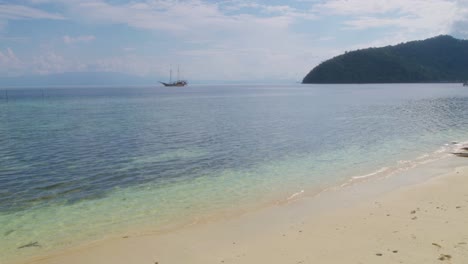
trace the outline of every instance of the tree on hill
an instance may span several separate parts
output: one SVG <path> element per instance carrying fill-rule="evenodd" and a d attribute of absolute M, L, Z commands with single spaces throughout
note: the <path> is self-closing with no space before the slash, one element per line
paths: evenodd
<path fill-rule="evenodd" d="M 468 79 L 468 40 L 462 40 L 456 39 L 450 36 L 444 35 L 420 41 L 414 41 L 393 46 L 388 46 L 380 48 L 371 48 L 353 51 L 335 57 L 320 64 L 309 72 L 303 80 L 303 83 L 403 83 L 426 82 L 460 82 Z"/>

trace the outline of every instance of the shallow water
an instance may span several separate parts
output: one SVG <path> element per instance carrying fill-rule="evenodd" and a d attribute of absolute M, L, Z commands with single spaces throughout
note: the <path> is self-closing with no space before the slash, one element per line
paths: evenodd
<path fill-rule="evenodd" d="M 195 86 L 180 88 L 118 87 L 31 88 L 9 89 L 8 98 L 0 97 L 0 255 L 5 259 L 21 258 L 69 245 L 100 238 L 110 234 L 120 234 L 137 226 L 158 230 L 202 220 L 211 216 L 246 210 L 287 198 L 296 193 L 312 194 L 353 179 L 359 179 L 410 167 L 441 157 L 451 150 L 450 142 L 468 140 L 468 90 L 459 84 L 389 84 L 383 85 Z M 17 248 L 37 240 L 39 247 Z"/>

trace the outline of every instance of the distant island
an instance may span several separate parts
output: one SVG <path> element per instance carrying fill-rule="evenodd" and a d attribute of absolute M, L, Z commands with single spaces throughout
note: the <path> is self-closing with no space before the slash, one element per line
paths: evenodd
<path fill-rule="evenodd" d="M 310 71 L 303 79 L 303 84 L 314 83 L 408 83 L 431 82 L 462 82 L 468 80 L 468 40 L 462 40 L 446 35 L 442 35 L 435 37 L 420 41 L 413 41 L 392 46 L 388 46 L 379 48 L 370 48 L 348 52 L 328 60 L 320 64 Z"/>

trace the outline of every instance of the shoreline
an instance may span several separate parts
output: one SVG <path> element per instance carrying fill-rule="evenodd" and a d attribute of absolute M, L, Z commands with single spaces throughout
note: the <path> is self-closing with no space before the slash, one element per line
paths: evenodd
<path fill-rule="evenodd" d="M 400 174 L 381 178 L 372 178 L 353 184 L 311 196 L 299 194 L 286 202 L 230 218 L 199 223 L 166 233 L 159 234 L 144 232 L 105 239 L 17 263 L 204 263 L 259 263 L 263 262 L 276 263 L 305 263 L 309 262 L 342 263 L 351 260 L 370 262 L 394 262 L 400 258 L 407 263 L 437 262 L 440 257 L 450 260 L 468 260 L 468 238 L 468 231 L 463 232 L 462 226 L 468 224 L 468 203 L 468 191 L 462 190 L 468 183 L 468 167 L 461 167 L 466 159 L 451 157 L 419 168 L 411 169 Z M 429 237 L 435 241 L 421 242 L 419 237 Z M 412 250 L 416 255 L 405 252 L 403 245 Z M 446 246 L 449 239 L 452 244 L 450 249 Z M 460 204 L 454 204 L 458 199 Z"/>
<path fill-rule="evenodd" d="M 468 114 L 468 92 L 452 85 L 417 85 L 408 90 L 409 85 L 396 85 L 390 89 L 384 85 L 363 86 L 319 87 L 308 89 L 287 85 L 279 87 L 263 87 L 247 86 L 240 90 L 230 86 L 210 87 L 200 86 L 195 93 L 178 92 L 168 93 L 129 87 L 117 92 L 113 89 L 73 90 L 62 89 L 50 90 L 43 99 L 40 92 L 23 90 L 4 116 L 8 124 L 1 146 L 4 190 L 0 190 L 2 212 L 0 216 L 0 263 L 9 263 L 27 260 L 33 257 L 54 255 L 86 246 L 92 243 L 103 243 L 126 236 L 161 235 L 169 229 L 171 233 L 194 226 L 211 225 L 263 211 L 270 211 L 270 207 L 293 207 L 304 200 L 310 201 L 341 188 L 341 184 L 348 186 L 348 179 L 355 177 L 351 185 L 373 177 L 384 177 L 401 167 L 410 168 L 420 156 L 430 154 L 450 141 L 467 139 L 467 125 L 463 118 Z M 330 210 L 331 201 L 319 198 L 324 210 Z M 56 103 L 47 104 L 48 96 Z"/>

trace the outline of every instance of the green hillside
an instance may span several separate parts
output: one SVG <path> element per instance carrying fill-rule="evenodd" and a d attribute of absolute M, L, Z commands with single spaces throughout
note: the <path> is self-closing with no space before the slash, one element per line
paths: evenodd
<path fill-rule="evenodd" d="M 468 79 L 468 40 L 461 40 L 448 36 L 444 35 L 420 41 L 414 41 L 393 46 L 389 46 L 380 48 L 371 48 L 349 52 L 326 61 L 320 64 L 309 72 L 303 79 L 303 83 L 404 83 L 427 82 L 460 82 Z"/>

